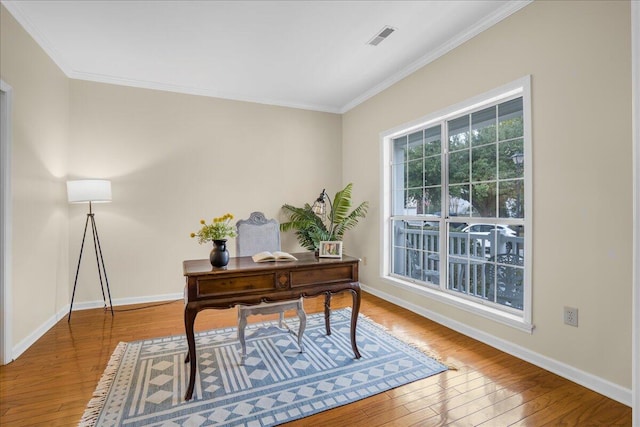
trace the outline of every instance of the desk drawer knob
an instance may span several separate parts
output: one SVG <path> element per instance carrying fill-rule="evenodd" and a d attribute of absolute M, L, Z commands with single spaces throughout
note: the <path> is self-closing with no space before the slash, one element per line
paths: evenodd
<path fill-rule="evenodd" d="M 287 273 L 279 273 L 278 276 L 278 285 L 280 288 L 284 288 L 287 287 L 289 281 Z"/>

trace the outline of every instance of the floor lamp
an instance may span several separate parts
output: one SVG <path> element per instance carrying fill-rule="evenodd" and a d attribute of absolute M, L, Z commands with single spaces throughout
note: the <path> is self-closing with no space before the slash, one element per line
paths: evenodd
<path fill-rule="evenodd" d="M 91 226 L 99 278 L 105 310 L 107 306 L 106 297 L 108 296 L 110 309 L 113 317 L 113 310 L 109 286 L 94 215 L 92 208 L 92 203 L 102 203 L 111 202 L 111 183 L 107 180 L 76 180 L 72 181 L 67 181 L 67 191 L 69 203 L 89 203 L 89 211 L 86 218 L 78 263 L 74 282 L 74 286 L 68 318 L 68 322 L 70 322 L 73 305 L 86 235 L 89 222 Z M 107 293 L 105 294 L 105 283 Z"/>

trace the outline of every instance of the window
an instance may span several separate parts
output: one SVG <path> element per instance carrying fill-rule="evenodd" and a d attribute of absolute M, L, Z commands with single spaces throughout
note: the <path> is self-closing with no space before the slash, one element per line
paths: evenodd
<path fill-rule="evenodd" d="M 530 324 L 530 220 L 529 159 L 527 155 L 530 151 L 529 82 L 527 77 L 499 90 L 432 116 L 419 123 L 392 130 L 383 136 L 384 194 L 389 196 L 384 211 L 383 276 L 398 284 L 424 291 L 432 295 L 439 294 L 458 305 L 503 320 L 514 320 L 519 327 Z"/>

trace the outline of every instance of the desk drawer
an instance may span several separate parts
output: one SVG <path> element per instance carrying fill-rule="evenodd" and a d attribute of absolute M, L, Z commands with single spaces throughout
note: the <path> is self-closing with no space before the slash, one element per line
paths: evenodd
<path fill-rule="evenodd" d="M 201 278 L 197 280 L 196 287 L 196 297 L 199 298 L 210 296 L 221 296 L 231 294 L 239 295 L 245 293 L 251 293 L 257 291 L 275 289 L 275 273 L 248 275 L 215 278 Z"/>
<path fill-rule="evenodd" d="M 353 282 L 358 281 L 356 270 L 352 265 L 337 265 L 334 267 L 318 269 L 298 270 L 291 271 L 290 276 L 291 288 L 319 284 L 346 282 Z"/>

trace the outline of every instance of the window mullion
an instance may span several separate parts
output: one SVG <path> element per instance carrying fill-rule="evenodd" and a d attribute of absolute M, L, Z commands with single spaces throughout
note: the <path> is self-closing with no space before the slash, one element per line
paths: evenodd
<path fill-rule="evenodd" d="M 449 134 L 446 120 L 441 121 L 441 163 L 442 177 L 441 182 L 442 194 L 441 201 L 440 238 L 439 256 L 440 284 L 439 284 L 441 291 L 446 291 L 448 280 L 448 270 L 447 266 L 448 262 L 449 245 L 448 238 L 448 228 L 449 208 L 450 204 L 449 197 Z"/>

